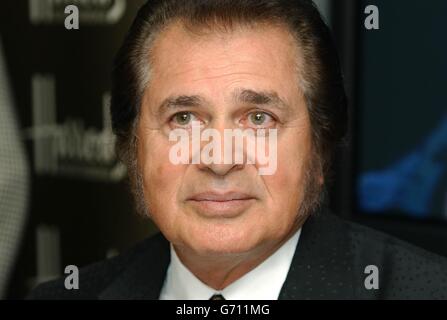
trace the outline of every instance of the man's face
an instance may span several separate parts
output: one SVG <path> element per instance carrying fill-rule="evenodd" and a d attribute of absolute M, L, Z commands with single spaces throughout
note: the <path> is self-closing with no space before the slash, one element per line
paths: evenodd
<path fill-rule="evenodd" d="M 297 84 L 296 61 L 300 54 L 291 35 L 284 29 L 273 27 L 242 29 L 225 34 L 193 35 L 184 30 L 180 24 L 172 24 L 157 37 L 152 50 L 150 82 L 144 95 L 137 132 L 138 140 L 138 170 L 142 177 L 145 201 L 152 218 L 164 235 L 175 245 L 204 255 L 243 254 L 280 243 L 295 230 L 298 212 L 303 199 L 308 162 L 311 157 L 311 140 L 309 116 L 303 95 Z M 192 121 L 198 121 L 203 128 L 214 128 L 223 134 L 223 129 L 277 129 L 277 168 L 273 175 L 259 175 L 259 163 L 245 164 L 173 164 L 168 155 L 175 142 L 169 140 L 169 133 L 176 128 L 191 130 Z"/>

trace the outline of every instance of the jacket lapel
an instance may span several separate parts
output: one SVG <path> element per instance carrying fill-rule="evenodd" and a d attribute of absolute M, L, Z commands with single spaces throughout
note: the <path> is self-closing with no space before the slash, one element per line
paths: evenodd
<path fill-rule="evenodd" d="M 285 282 L 280 293 L 279 299 L 283 300 L 308 299 L 354 299 L 353 278 L 353 256 L 350 244 L 350 240 L 346 226 L 341 220 L 324 209 L 309 217 L 303 226 L 302 232 Z"/>
<path fill-rule="evenodd" d="M 169 243 L 160 232 L 159 234 L 145 241 L 142 246 L 133 253 L 134 258 L 129 259 L 129 263 L 114 281 L 100 294 L 98 298 L 107 300 L 114 299 L 123 299 L 135 300 L 142 299 L 157 300 L 161 291 L 170 259 Z"/>

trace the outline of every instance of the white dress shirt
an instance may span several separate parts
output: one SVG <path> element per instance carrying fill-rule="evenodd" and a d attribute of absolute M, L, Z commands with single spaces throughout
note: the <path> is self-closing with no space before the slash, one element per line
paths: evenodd
<path fill-rule="evenodd" d="M 302 229 L 300 229 L 275 252 L 258 266 L 219 292 L 205 284 L 194 275 L 179 259 L 172 245 L 170 247 L 171 260 L 161 292 L 160 296 L 160 300 L 207 300 L 215 294 L 222 294 L 226 300 L 277 300 L 288 273 Z"/>

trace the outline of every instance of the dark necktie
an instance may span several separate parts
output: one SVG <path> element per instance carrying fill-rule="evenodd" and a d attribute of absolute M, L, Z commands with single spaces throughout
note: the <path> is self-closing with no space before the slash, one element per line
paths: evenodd
<path fill-rule="evenodd" d="M 208 300 L 227 300 L 220 294 L 215 294 Z"/>

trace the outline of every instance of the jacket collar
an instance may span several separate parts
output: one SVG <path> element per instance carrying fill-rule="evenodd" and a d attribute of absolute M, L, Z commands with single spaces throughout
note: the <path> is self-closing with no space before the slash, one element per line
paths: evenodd
<path fill-rule="evenodd" d="M 312 299 L 345 299 L 354 298 L 352 254 L 345 224 L 324 209 L 311 215 L 303 226 L 301 235 L 292 262 L 288 275 L 279 295 L 279 300 Z M 169 243 L 161 233 L 145 241 L 133 254 L 134 256 L 115 280 L 99 295 L 99 299 L 149 299 L 154 300 L 158 299 L 163 285 L 170 259 Z"/>

